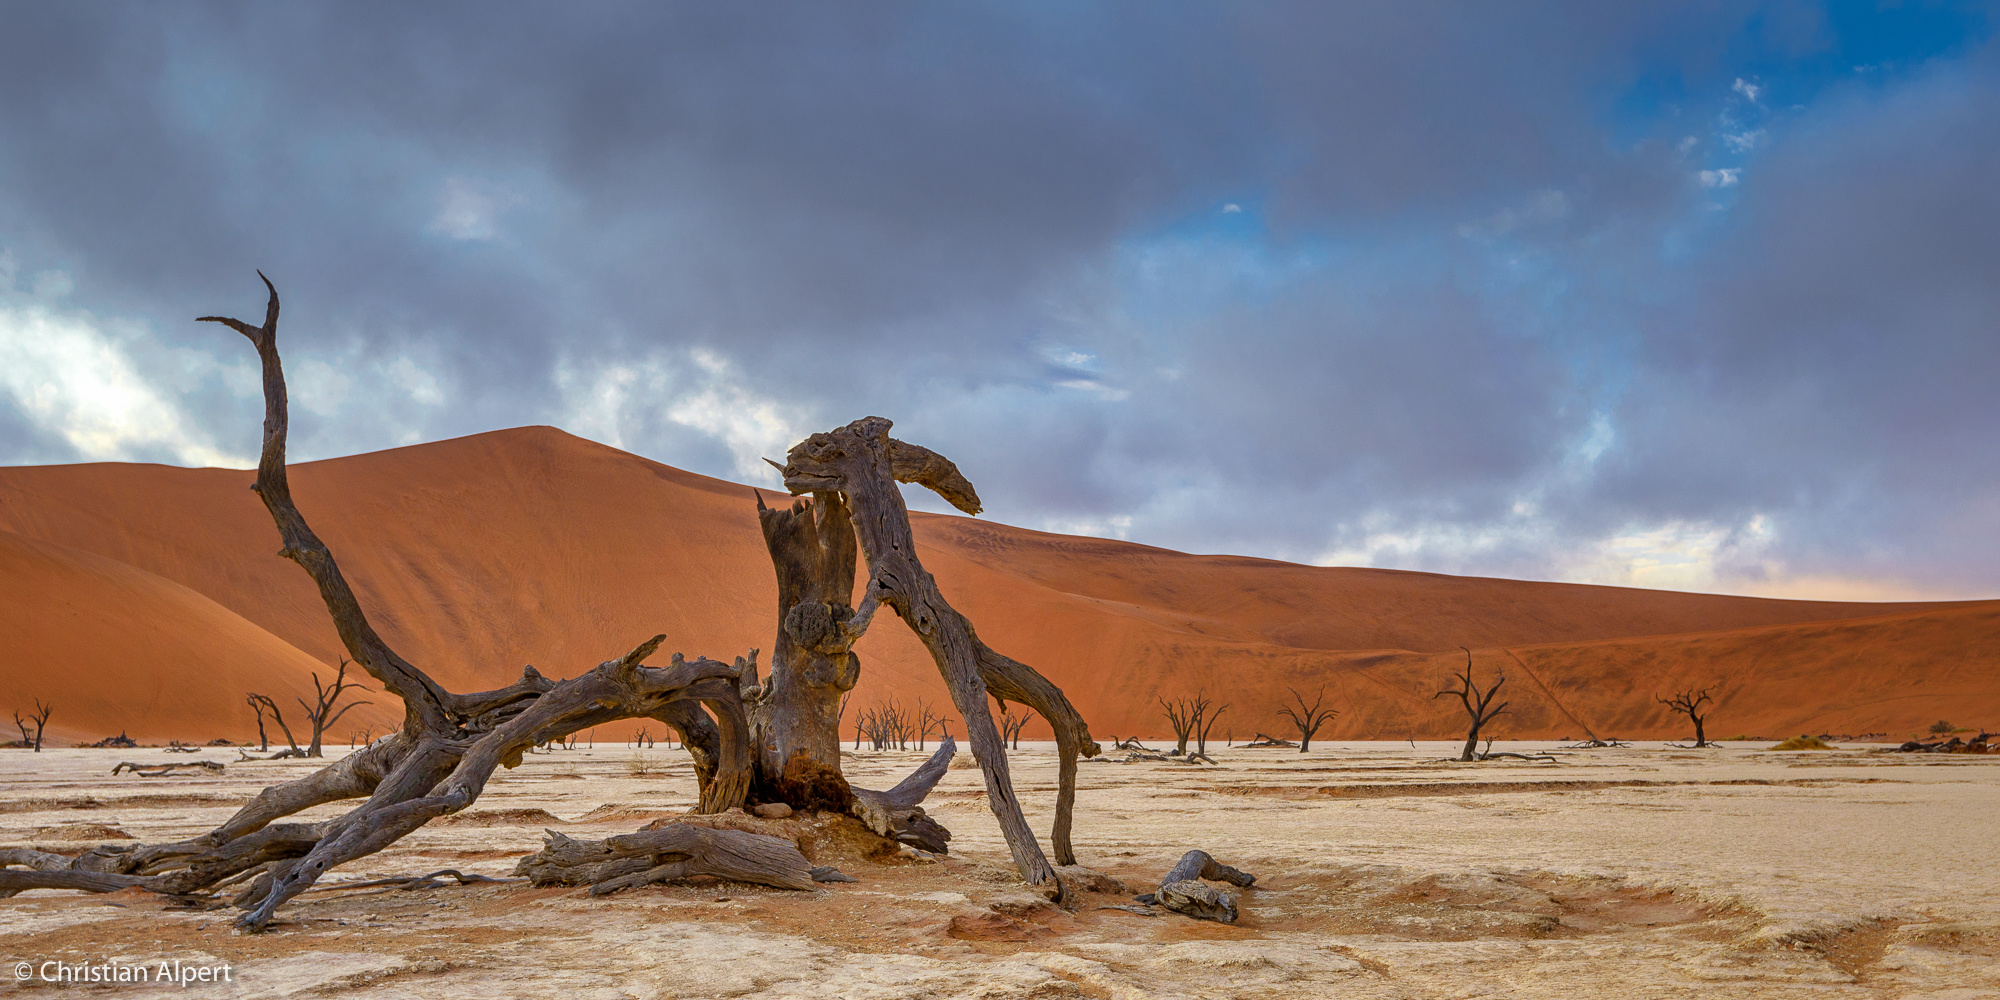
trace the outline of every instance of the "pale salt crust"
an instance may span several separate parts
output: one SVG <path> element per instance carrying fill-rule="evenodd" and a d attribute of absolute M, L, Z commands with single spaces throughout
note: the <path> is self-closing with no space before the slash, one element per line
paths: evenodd
<path fill-rule="evenodd" d="M 1079 860 L 1143 892 L 1182 851 L 1196 846 L 1259 876 L 1234 927 L 1096 908 L 1125 900 L 1093 894 L 1074 912 L 1039 907 L 1012 874 L 975 770 L 951 770 L 927 805 L 957 835 L 946 861 L 844 866 L 862 882 L 808 894 L 726 884 L 651 887 L 604 898 L 516 885 L 305 897 L 260 937 L 232 933 L 227 912 L 174 912 L 146 893 L 99 896 L 38 891 L 0 902 L 0 959 L 230 962 L 231 984 L 92 986 L 91 995 L 208 997 L 643 998 L 1271 997 L 1732 997 L 2000 999 L 2000 758 L 1765 752 L 1743 743 L 1701 752 L 1648 745 L 1564 754 L 1558 764 L 1440 762 L 1457 748 L 1434 742 L 1317 745 L 1312 751 L 1213 749 L 1222 766 L 1083 763 L 1076 826 Z M 694 783 L 684 753 L 601 746 L 533 757 L 489 786 L 467 822 L 430 827 L 328 879 L 452 868 L 504 877 L 550 825 L 574 836 L 605 837 L 692 804 Z M 110 778 L 116 761 L 170 759 L 156 750 L 0 751 L 0 843 L 75 852 L 74 831 L 96 823 L 153 843 L 204 832 L 265 784 L 306 773 L 319 762 L 235 762 L 229 749 L 197 756 L 229 762 L 223 776 Z M 1047 830 L 1055 784 L 1053 748 L 1040 744 L 1012 754 L 1015 782 L 1036 829 Z M 913 752 L 859 753 L 846 766 L 856 783 L 886 787 L 923 756 Z M 50 984 L 13 982 L 0 970 L 0 990 L 48 994 Z M 632 777 L 635 754 L 664 766 L 665 776 Z"/>

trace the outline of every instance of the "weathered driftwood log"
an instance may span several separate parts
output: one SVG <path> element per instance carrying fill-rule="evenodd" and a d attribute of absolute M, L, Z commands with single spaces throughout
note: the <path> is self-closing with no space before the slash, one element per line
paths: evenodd
<path fill-rule="evenodd" d="M 443 879 L 450 878 L 459 886 L 482 884 L 509 884 L 524 880 L 516 878 L 495 878 L 475 873 L 463 873 L 455 869 L 445 869 L 422 875 L 324 883 L 314 886 L 311 892 L 337 892 L 359 890 L 373 890 L 369 893 L 393 891 L 419 891 L 445 886 Z"/>
<path fill-rule="evenodd" d="M 1256 734 L 1256 739 L 1242 745 L 1242 748 L 1288 748 L 1297 749 L 1299 744 L 1291 741 L 1266 735 L 1260 732 Z"/>
<path fill-rule="evenodd" d="M 1233 924 L 1238 915 L 1235 898 L 1232 894 L 1204 884 L 1202 880 L 1221 881 L 1240 887 L 1249 887 L 1256 881 L 1254 876 L 1218 862 L 1205 851 L 1191 850 L 1164 876 L 1157 892 L 1136 897 L 1137 903 L 1155 905 L 1196 918 Z"/>
<path fill-rule="evenodd" d="M 212 772 L 222 772 L 225 768 L 224 764 L 208 760 L 142 764 L 133 762 L 121 762 L 115 766 L 112 772 L 114 776 L 129 770 L 133 774 L 144 777 L 153 777 L 167 775 L 183 770 L 204 770 Z"/>
<path fill-rule="evenodd" d="M 533 885 L 588 885 L 592 895 L 602 895 L 642 885 L 701 876 L 800 890 L 815 889 L 814 867 L 790 840 L 753 833 L 672 823 L 660 828 L 598 840 L 579 840 L 548 830 L 543 850 L 518 862 L 514 874 L 526 876 Z"/>
<path fill-rule="evenodd" d="M 1077 756 L 1099 752 L 1084 722 L 1059 689 L 1029 667 L 1000 654 L 980 642 L 971 623 L 951 607 L 917 557 L 906 506 L 896 482 L 924 484 L 966 513 L 978 513 L 981 507 L 972 486 L 943 455 L 889 438 L 890 420 L 870 416 L 831 432 L 813 435 L 790 450 L 782 468 L 787 489 L 794 494 L 842 494 L 858 544 L 869 570 L 868 587 L 856 612 L 835 627 L 848 646 L 864 632 L 879 604 L 888 604 L 912 628 L 931 653 L 968 728 L 968 738 L 985 778 L 989 801 L 1018 868 L 1029 884 L 1052 885 L 1056 897 L 1063 895 L 1060 882 L 1025 821 L 1011 784 L 1006 755 L 988 704 L 988 696 L 1029 706 L 1053 726 L 1060 752 L 1059 791 L 1052 839 L 1059 863 L 1074 864 L 1070 834 Z"/>
<path fill-rule="evenodd" d="M 1931 742 L 1916 740 L 1907 741 L 1890 752 L 1923 753 L 1974 753 L 1983 754 L 1989 752 L 1989 739 L 1993 734 L 1986 732 L 1981 732 L 1969 742 L 1955 736 Z"/>

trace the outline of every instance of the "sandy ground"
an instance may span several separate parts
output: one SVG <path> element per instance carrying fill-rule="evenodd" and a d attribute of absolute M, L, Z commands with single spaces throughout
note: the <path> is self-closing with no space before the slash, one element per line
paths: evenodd
<path fill-rule="evenodd" d="M 51 962 L 230 964 L 230 984 L 62 986 L 0 975 L 0 992 L 253 997 L 285 996 L 666 998 L 1155 997 L 1627 997 L 2000 998 L 2000 757 L 1918 757 L 1861 752 L 1769 753 L 1744 745 L 1695 752 L 1652 745 L 1564 754 L 1561 764 L 1439 762 L 1447 745 L 1368 743 L 1285 750 L 1216 750 L 1220 767 L 1085 762 L 1076 828 L 1080 861 L 1144 893 L 1183 850 L 1197 846 L 1259 876 L 1233 926 L 1108 909 L 1120 896 L 1086 893 L 1073 911 L 1048 907 L 1014 878 L 974 770 L 951 770 L 930 801 L 956 837 L 950 857 L 842 867 L 862 881 L 808 894 L 720 883 L 650 887 L 605 898 L 517 884 L 400 891 L 316 892 L 289 906 L 266 935 L 233 934 L 228 911 L 177 911 L 136 890 L 107 896 L 37 891 L 0 902 L 0 967 Z M 549 827 L 580 837 L 607 837 L 688 807 L 695 787 L 683 753 L 600 747 L 538 756 L 499 779 L 463 818 L 429 827 L 335 877 L 417 873 L 449 867 L 504 877 Z M 147 843 L 182 838 L 216 825 L 256 789 L 315 766 L 291 762 L 233 763 L 218 777 L 110 778 L 118 760 L 189 760 L 152 750 L 0 751 L 0 843 L 73 851 L 107 838 L 106 827 Z M 1015 779 L 1037 828 L 1047 829 L 1055 768 L 1048 746 L 1015 752 Z M 860 753 L 847 766 L 856 783 L 886 787 L 922 755 Z"/>

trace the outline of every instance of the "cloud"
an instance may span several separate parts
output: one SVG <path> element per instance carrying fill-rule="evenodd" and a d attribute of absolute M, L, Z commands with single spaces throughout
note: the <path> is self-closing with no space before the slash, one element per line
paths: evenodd
<path fill-rule="evenodd" d="M 793 444 L 818 428 L 797 409 L 758 395 L 745 384 L 733 361 L 709 349 L 698 348 L 678 355 L 659 352 L 636 364 L 616 363 L 588 367 L 565 360 L 555 376 L 565 398 L 559 423 L 574 432 L 618 448 L 631 448 L 638 439 L 658 440 L 669 434 L 684 439 L 688 430 L 704 435 L 717 446 L 706 455 L 698 446 L 691 451 L 686 443 L 664 458 L 694 466 L 712 463 L 715 449 L 727 456 L 727 476 L 762 485 L 779 486 L 777 474 L 764 460 L 780 460 Z"/>
<path fill-rule="evenodd" d="M 471 5 L 40 6 L 13 17 L 0 40 L 0 267 L 14 324 L 53 323 L 73 353 L 10 340 L 4 462 L 119 454 L 194 462 L 255 452 L 258 413 L 245 345 L 189 318 L 262 306 L 259 266 L 282 288 L 300 459 L 543 421 L 706 474 L 771 482 L 760 460 L 809 432 L 875 412 L 959 462 L 1003 521 L 1072 525 L 1183 548 L 1557 578 L 1668 579 L 1687 552 L 1686 585 L 1785 588 L 1790 580 L 1910 579 L 1969 594 L 2000 588 L 1991 527 L 1998 474 L 1973 459 L 2000 424 L 1981 387 L 1991 383 L 1994 85 L 1991 43 L 1967 35 L 1920 50 L 1855 50 L 1811 11 L 1731 0 L 1711 5 L 1265 5 L 729 7 L 605 3 L 580 11 Z M 113 381 L 86 386 L 55 370 L 75 357 L 126 359 Z M 108 429 L 88 423 L 85 402 L 109 394 L 133 409 Z M 1753 557 L 1733 542 L 1760 516 L 1771 531 Z M 1897 65 L 1899 69 L 1823 80 L 1825 66 Z"/>
<path fill-rule="evenodd" d="M 477 189 L 464 178 L 452 177 L 446 179 L 440 206 L 427 227 L 431 231 L 459 240 L 490 240 L 496 236 L 496 217 L 500 204 L 499 199 Z"/>
<path fill-rule="evenodd" d="M 143 377 L 122 342 L 144 335 L 142 331 L 129 328 L 113 331 L 89 314 L 48 304 L 0 301 L 0 389 L 10 395 L 13 409 L 48 434 L 59 438 L 83 460 L 161 461 L 194 466 L 249 467 L 255 460 L 220 448 L 192 422 L 174 400 Z M 46 274 L 35 285 L 38 295 L 66 285 L 66 281 L 51 281 Z M 203 359 L 193 358 L 195 369 L 205 367 Z"/>

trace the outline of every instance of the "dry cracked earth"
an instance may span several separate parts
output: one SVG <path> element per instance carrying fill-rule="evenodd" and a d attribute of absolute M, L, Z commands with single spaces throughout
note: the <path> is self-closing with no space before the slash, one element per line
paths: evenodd
<path fill-rule="evenodd" d="M 1453 763 L 1445 745 L 1368 743 L 1285 750 L 1221 749 L 1218 766 L 1085 762 L 1076 824 L 1079 859 L 1128 890 L 1081 893 L 1073 908 L 1052 907 L 1013 875 L 975 770 L 953 769 L 928 803 L 956 836 L 949 857 L 829 858 L 860 881 L 803 893 L 716 882 L 647 887 L 607 897 L 516 883 L 401 890 L 340 887 L 340 882 L 450 868 L 504 878 L 547 830 L 603 838 L 685 810 L 696 792 L 685 754 L 604 746 L 539 755 L 498 779 L 472 809 L 330 876 L 325 887 L 286 907 L 268 934 L 233 933 L 228 910 L 183 909 L 136 889 L 105 896 L 35 890 L 0 902 L 0 990 L 20 995 L 504 998 L 1134 998 L 1808 997 L 2000 1000 L 2000 758 L 1895 755 L 1857 750 L 1776 754 L 1743 743 L 1701 752 L 1660 746 L 1559 753 L 1560 763 Z M 189 760 L 152 750 L 0 751 L 0 844 L 72 852 L 105 840 L 174 841 L 214 827 L 260 787 L 305 773 L 315 762 L 239 762 L 224 748 L 197 756 L 228 763 L 223 774 L 149 778 L 109 774 L 117 761 Z M 1110 908 L 1148 890 L 1183 851 L 1197 847 L 1258 876 L 1233 926 Z M 44 983 L 42 962 L 156 964 L 178 960 L 186 967 L 228 964 L 229 983 Z M 1037 828 L 1047 830 L 1056 767 L 1051 747 L 1015 751 L 1015 779 Z M 912 751 L 856 754 L 846 765 L 856 783 L 886 787 L 923 757 Z"/>

